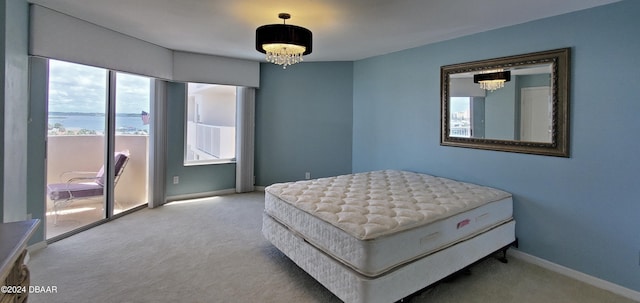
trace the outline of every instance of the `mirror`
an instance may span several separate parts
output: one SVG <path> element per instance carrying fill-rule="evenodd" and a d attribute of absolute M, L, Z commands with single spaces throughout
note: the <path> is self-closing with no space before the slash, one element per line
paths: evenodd
<path fill-rule="evenodd" d="M 569 81 L 568 74 L 570 48 L 560 49 L 507 57 L 450 65 L 441 67 L 441 145 L 556 156 L 569 157 L 568 146 L 568 97 Z"/>

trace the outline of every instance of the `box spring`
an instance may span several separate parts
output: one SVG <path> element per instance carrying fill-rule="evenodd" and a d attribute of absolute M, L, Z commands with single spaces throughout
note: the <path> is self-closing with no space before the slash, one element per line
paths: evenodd
<path fill-rule="evenodd" d="M 395 302 L 469 265 L 514 241 L 515 221 L 509 221 L 482 233 L 387 272 L 383 275 L 373 278 L 363 276 L 307 242 L 298 235 L 266 214 L 263 215 L 263 232 L 266 238 L 300 267 L 344 302 L 353 303 L 384 303 Z"/>

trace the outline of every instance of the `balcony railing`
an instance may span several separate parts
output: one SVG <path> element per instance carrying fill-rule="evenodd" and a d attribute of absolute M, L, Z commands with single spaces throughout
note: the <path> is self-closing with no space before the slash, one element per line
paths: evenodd
<path fill-rule="evenodd" d="M 104 135 L 62 135 L 60 136 L 48 136 L 47 151 L 47 183 L 57 183 L 67 181 L 59 179 L 61 174 L 68 171 L 86 171 L 97 172 L 102 166 L 104 162 Z M 116 135 L 115 140 L 116 151 L 129 150 L 130 159 L 115 189 L 115 199 L 116 203 L 114 212 L 117 213 L 135 206 L 147 203 L 147 183 L 148 151 L 149 137 L 142 135 Z M 100 219 L 104 218 L 104 211 L 100 209 L 96 211 L 85 211 L 88 204 L 97 205 L 96 207 L 103 207 L 103 199 L 99 198 L 85 201 L 79 200 L 69 205 L 62 211 L 63 215 L 59 216 L 59 223 L 57 227 L 47 226 L 47 238 L 54 236 L 49 234 L 53 232 L 58 234 Z M 52 202 L 47 199 L 47 215 L 52 215 Z M 67 216 L 72 220 L 65 220 L 65 214 L 71 214 Z M 51 225 L 54 220 L 48 220 Z"/>
<path fill-rule="evenodd" d="M 468 126 L 464 126 L 466 127 L 451 127 L 450 130 L 450 136 L 455 137 L 470 137 L 471 135 L 470 127 Z"/>
<path fill-rule="evenodd" d="M 189 160 L 226 159 L 231 159 L 235 157 L 235 127 L 229 126 L 221 126 L 211 125 L 190 121 L 188 122 L 187 145 L 189 148 L 188 152 L 190 155 Z"/>

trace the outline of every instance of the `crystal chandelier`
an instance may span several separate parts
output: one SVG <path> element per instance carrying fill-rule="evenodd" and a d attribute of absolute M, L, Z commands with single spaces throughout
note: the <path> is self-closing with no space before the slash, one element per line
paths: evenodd
<path fill-rule="evenodd" d="M 483 71 L 479 74 L 474 75 L 474 83 L 478 83 L 482 89 L 487 90 L 492 92 L 496 90 L 504 87 L 504 83 L 510 81 L 510 71 L 505 71 L 502 69 L 496 69 L 492 70 Z"/>
<path fill-rule="evenodd" d="M 496 90 L 504 87 L 504 82 L 506 81 L 498 80 L 488 80 L 486 81 L 481 81 L 479 84 L 481 88 L 485 90 L 494 91 Z"/>
<path fill-rule="evenodd" d="M 283 20 L 283 24 L 273 24 L 260 26 L 256 30 L 256 50 L 266 54 L 266 60 L 271 63 L 282 65 L 285 70 L 287 66 L 303 61 L 303 56 L 312 53 L 312 33 L 308 29 L 293 25 L 287 25 L 286 20 L 291 18 L 290 14 L 286 13 L 281 13 L 277 16 Z"/>
<path fill-rule="evenodd" d="M 296 45 L 279 43 L 273 43 L 271 44 L 264 44 L 263 48 L 266 52 L 266 59 L 268 62 L 283 66 L 285 69 L 287 65 L 291 65 L 303 61 L 302 55 L 306 49 L 305 47 Z"/>

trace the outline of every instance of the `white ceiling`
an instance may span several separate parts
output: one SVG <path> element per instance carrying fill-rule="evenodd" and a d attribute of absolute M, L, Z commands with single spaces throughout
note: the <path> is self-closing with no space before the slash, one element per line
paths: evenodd
<path fill-rule="evenodd" d="M 347 61 L 356 60 L 525 22 L 620 1 L 618 0 L 386 0 L 153 0 L 28 0 L 28 1 L 169 49 L 262 61 L 264 55 L 255 50 L 255 30 L 259 25 L 281 23 L 277 16 L 281 12 L 291 13 L 292 17 L 287 23 L 306 27 L 313 32 L 313 53 L 305 57 L 305 61 Z"/>

